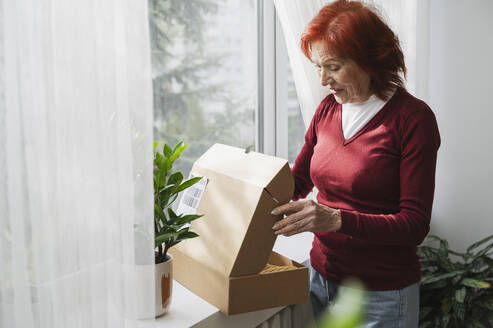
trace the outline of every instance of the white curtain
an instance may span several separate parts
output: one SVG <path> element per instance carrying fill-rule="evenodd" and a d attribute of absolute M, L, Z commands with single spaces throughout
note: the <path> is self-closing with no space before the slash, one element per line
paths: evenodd
<path fill-rule="evenodd" d="M 298 99 L 305 127 L 308 127 L 312 117 L 320 101 L 328 94 L 329 90 L 320 86 L 319 78 L 313 65 L 304 55 L 300 48 L 300 38 L 306 26 L 318 12 L 328 1 L 324 0 L 273 0 L 276 8 L 276 12 L 281 24 L 285 40 Z"/>
<path fill-rule="evenodd" d="M 0 328 L 61 327 L 137 327 L 141 321 L 134 318 L 154 314 L 154 278 L 152 268 L 153 263 L 152 134 L 152 96 L 147 11 L 147 1 L 133 0 L 0 0 Z"/>
<path fill-rule="evenodd" d="M 326 0 L 274 0 L 276 11 L 282 26 L 299 101 L 305 126 L 309 125 L 315 110 L 320 102 L 328 93 L 327 89 L 320 86 L 319 79 L 313 66 L 300 50 L 300 38 L 306 26 L 323 6 L 331 2 Z M 406 86 L 411 93 L 416 93 L 418 97 L 426 98 L 427 62 L 428 51 L 426 35 L 428 26 L 427 5 L 426 0 L 366 0 L 365 2 L 370 4 L 377 8 L 381 15 L 398 36 L 403 50 L 408 71 Z"/>

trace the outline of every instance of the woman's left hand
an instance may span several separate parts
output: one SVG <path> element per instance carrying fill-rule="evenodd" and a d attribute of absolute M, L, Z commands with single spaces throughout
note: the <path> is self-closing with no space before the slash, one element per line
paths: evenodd
<path fill-rule="evenodd" d="M 275 208 L 270 214 L 277 215 L 287 215 L 285 218 L 280 220 L 274 224 L 273 228 L 275 234 L 281 234 L 285 236 L 289 236 L 303 232 L 331 232 L 339 230 L 342 224 L 340 211 L 319 203 L 312 200 L 305 200 L 303 201 L 295 201 Z"/>

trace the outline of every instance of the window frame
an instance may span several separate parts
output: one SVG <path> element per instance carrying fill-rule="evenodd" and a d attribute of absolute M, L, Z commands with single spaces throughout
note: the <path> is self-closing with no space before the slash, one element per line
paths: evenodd
<path fill-rule="evenodd" d="M 259 152 L 284 158 L 288 158 L 288 120 L 287 99 L 285 96 L 288 90 L 285 84 L 280 82 L 287 80 L 288 76 L 285 68 L 288 64 L 287 51 L 280 22 L 277 17 L 274 4 L 272 0 L 257 0 L 258 38 L 258 95 L 257 108 L 255 120 L 256 128 L 256 150 Z"/>

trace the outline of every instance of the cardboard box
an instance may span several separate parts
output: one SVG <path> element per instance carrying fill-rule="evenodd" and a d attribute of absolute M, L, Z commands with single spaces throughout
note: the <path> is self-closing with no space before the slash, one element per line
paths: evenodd
<path fill-rule="evenodd" d="M 273 208 L 290 201 L 294 191 L 294 184 L 288 162 L 282 159 L 254 152 L 247 153 L 242 149 L 216 143 L 194 163 L 191 173 L 207 177 L 208 182 L 196 212 L 203 215 L 203 217 L 193 222 L 191 230 L 199 234 L 199 237 L 183 241 L 169 250 L 174 258 L 174 276 L 176 280 L 196 294 L 217 307 L 225 314 L 233 314 L 298 303 L 305 301 L 308 295 L 309 276 L 307 268 L 283 256 L 271 251 L 277 237 L 273 232 L 272 227 L 277 218 L 269 214 Z M 260 273 L 268 262 L 275 265 L 290 265 L 296 267 L 286 271 Z"/>

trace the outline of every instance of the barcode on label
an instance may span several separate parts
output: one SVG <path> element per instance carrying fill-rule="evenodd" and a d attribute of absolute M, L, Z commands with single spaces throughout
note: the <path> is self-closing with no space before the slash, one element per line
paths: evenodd
<path fill-rule="evenodd" d="M 198 199 L 191 197 L 187 195 L 185 195 L 183 201 L 186 205 L 192 208 L 197 209 L 198 205 Z"/>
<path fill-rule="evenodd" d="M 202 191 L 201 190 L 196 188 L 192 188 L 191 192 L 193 193 L 193 197 L 198 198 L 200 197 Z"/>
<path fill-rule="evenodd" d="M 198 208 L 204 191 L 207 184 L 207 178 L 202 176 L 202 179 L 194 185 L 187 189 L 185 191 L 179 203 L 177 211 L 178 214 L 186 214 L 184 215 L 192 214 L 196 214 Z M 190 174 L 190 179 L 196 176 L 194 173 Z"/>

